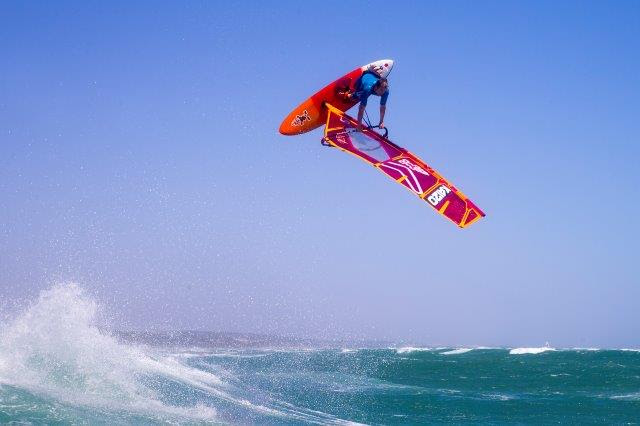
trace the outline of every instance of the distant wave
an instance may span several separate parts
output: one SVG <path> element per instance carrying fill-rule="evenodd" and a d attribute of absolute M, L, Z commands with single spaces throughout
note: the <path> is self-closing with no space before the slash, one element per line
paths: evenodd
<path fill-rule="evenodd" d="M 460 348 L 456 349 L 440 353 L 443 355 L 452 355 L 463 354 L 469 352 L 473 350 L 473 348 Z"/>
<path fill-rule="evenodd" d="M 481 394 L 484 398 L 492 400 L 507 401 L 511 400 L 516 399 L 515 396 L 506 394 L 494 393 L 490 393 L 486 394 Z"/>
<path fill-rule="evenodd" d="M 550 347 L 544 346 L 546 347 L 530 347 L 516 348 L 509 350 L 509 354 L 513 355 L 530 354 L 538 354 L 549 351 L 556 351 L 556 349 Z"/>
<path fill-rule="evenodd" d="M 639 392 L 634 393 L 621 395 L 615 395 L 610 397 L 610 399 L 618 400 L 639 401 L 640 401 L 640 392 Z"/>
<path fill-rule="evenodd" d="M 435 348 L 419 347 L 402 347 L 400 348 L 395 348 L 396 352 L 399 354 L 409 353 L 416 352 L 420 352 L 433 351 L 434 349 Z"/>

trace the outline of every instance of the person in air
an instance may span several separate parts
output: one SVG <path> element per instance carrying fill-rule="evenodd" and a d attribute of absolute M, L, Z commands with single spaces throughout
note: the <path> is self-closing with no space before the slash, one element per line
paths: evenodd
<path fill-rule="evenodd" d="M 357 117 L 358 121 L 357 130 L 362 131 L 362 121 L 369 96 L 373 94 L 381 97 L 380 104 L 380 115 L 379 128 L 384 129 L 384 118 L 386 110 L 386 104 L 389 93 L 389 87 L 387 79 L 381 76 L 374 68 L 370 68 L 369 70 L 365 71 L 361 77 L 356 81 L 355 87 L 355 91 L 346 93 L 345 97 L 351 100 L 358 100 L 360 103 Z"/>

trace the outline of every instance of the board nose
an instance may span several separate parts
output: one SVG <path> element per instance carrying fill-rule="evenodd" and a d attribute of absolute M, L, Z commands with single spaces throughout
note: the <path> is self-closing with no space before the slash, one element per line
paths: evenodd
<path fill-rule="evenodd" d="M 391 59 L 381 59 L 369 64 L 369 66 L 373 66 L 380 75 L 386 78 L 391 71 L 394 65 L 394 61 Z"/>

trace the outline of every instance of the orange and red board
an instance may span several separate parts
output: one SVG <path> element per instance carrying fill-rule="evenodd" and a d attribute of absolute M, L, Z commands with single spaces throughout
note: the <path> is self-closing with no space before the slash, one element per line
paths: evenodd
<path fill-rule="evenodd" d="M 345 90 L 354 90 L 356 82 L 363 73 L 368 70 L 374 70 L 383 77 L 386 77 L 390 72 L 393 66 L 393 60 L 387 59 L 373 62 L 358 68 L 329 84 L 296 107 L 282 122 L 279 129 L 280 133 L 286 135 L 295 135 L 307 132 L 319 127 L 325 124 L 327 116 L 327 108 L 324 107 L 324 102 L 329 103 L 342 111 L 346 111 L 356 104 L 358 100 L 348 100 L 339 93 Z"/>

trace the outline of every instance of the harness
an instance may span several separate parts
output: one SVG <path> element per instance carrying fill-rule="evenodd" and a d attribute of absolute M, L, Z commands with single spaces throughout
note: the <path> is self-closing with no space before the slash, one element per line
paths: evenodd
<path fill-rule="evenodd" d="M 375 76 L 376 77 L 378 82 L 379 82 L 381 77 L 375 72 L 370 70 L 367 70 L 360 76 L 356 82 L 355 87 L 355 92 L 358 92 L 362 90 L 362 79 L 366 74 L 370 74 Z M 378 84 L 377 81 L 376 84 Z"/>

